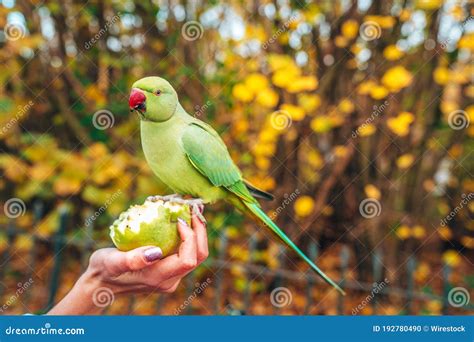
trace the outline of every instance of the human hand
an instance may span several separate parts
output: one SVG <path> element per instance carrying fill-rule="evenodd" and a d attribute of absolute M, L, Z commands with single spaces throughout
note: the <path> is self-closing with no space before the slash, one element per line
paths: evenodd
<path fill-rule="evenodd" d="M 208 248 L 206 226 L 194 213 L 192 219 L 192 228 L 188 226 L 184 220 L 179 220 L 178 227 L 182 242 L 177 253 L 164 258 L 160 248 L 151 246 L 141 247 L 124 253 L 114 248 L 106 248 L 98 250 L 91 255 L 88 268 L 65 298 L 48 313 L 53 315 L 76 314 L 87 314 L 99 312 L 105 305 L 95 303 L 99 291 L 105 291 L 104 293 L 113 299 L 114 295 L 126 293 L 145 293 L 155 292 L 170 293 L 176 290 L 182 278 L 193 270 L 208 257 Z"/>

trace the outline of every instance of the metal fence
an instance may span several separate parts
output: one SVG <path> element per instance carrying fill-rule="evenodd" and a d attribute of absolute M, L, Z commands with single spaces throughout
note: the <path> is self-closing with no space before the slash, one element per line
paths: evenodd
<path fill-rule="evenodd" d="M 417 291 L 415 287 L 414 275 L 417 264 L 415 257 L 410 257 L 404 271 L 407 287 L 402 288 L 389 285 L 381 287 L 374 293 L 374 286 L 383 282 L 382 278 L 383 274 L 382 254 L 379 250 L 372 253 L 372 283 L 361 282 L 348 279 L 350 252 L 349 247 L 345 246 L 340 250 L 341 269 L 339 282 L 340 286 L 346 290 L 349 294 L 370 295 L 370 300 L 366 303 L 372 307 L 372 314 L 380 314 L 379 303 L 386 297 L 396 297 L 406 302 L 404 313 L 414 315 L 413 306 L 414 301 L 425 301 L 436 300 L 442 303 L 442 314 L 454 313 L 458 309 L 466 311 L 474 310 L 474 306 L 469 303 L 459 308 L 450 305 L 448 294 L 453 287 L 449 280 L 451 270 L 449 266 L 445 264 L 442 271 L 443 285 L 443 291 L 440 295 Z M 214 270 L 214 277 L 213 281 L 214 293 L 213 303 L 209 306 L 214 314 L 244 314 L 251 313 L 252 299 L 252 293 L 249 281 L 243 292 L 243 305 L 237 308 L 226 304 L 224 291 L 225 271 L 235 267 L 239 267 L 244 270 L 248 281 L 256 275 L 272 278 L 272 288 L 279 288 L 296 281 L 305 283 L 305 306 L 301 314 L 309 314 L 314 302 L 312 291 L 322 280 L 310 272 L 295 271 L 287 268 L 269 269 L 250 260 L 246 262 L 234 262 L 226 258 L 229 244 L 225 228 L 220 234 L 217 255 L 208 259 L 205 264 Z M 42 312 L 46 312 L 58 300 L 57 296 L 64 259 L 64 254 L 68 247 L 74 247 L 80 251 L 81 263 L 85 268 L 91 253 L 99 246 L 91 239 L 93 229 L 92 225 L 85 227 L 87 231 L 86 238 L 81 241 L 67 241 L 67 232 L 68 220 L 70 216 L 67 209 L 60 211 L 58 227 L 54 235 L 46 240 L 50 245 L 53 255 L 53 263 L 50 277 L 46 304 Z M 9 244 L 0 257 L 0 284 L 4 284 L 12 254 L 13 241 L 23 234 L 28 234 L 33 240 L 33 245 L 25 259 L 28 263 L 29 268 L 25 270 L 27 279 L 33 277 L 34 269 L 38 256 L 37 243 L 45 242 L 45 238 L 17 228 L 14 220 L 10 220 L 7 226 L 0 229 L 5 233 Z M 185 278 L 186 296 L 191 295 L 195 289 L 196 280 L 194 272 Z M 346 297 L 339 295 L 337 303 L 337 314 L 348 314 L 345 305 Z M 307 251 L 310 258 L 314 260 L 318 257 L 318 246 L 312 241 Z M 34 224 L 38 223 L 42 217 L 42 205 L 38 202 L 34 207 Z M 257 247 L 256 238 L 251 236 L 248 243 L 248 248 L 251 256 Z M 170 295 L 163 295 L 158 298 L 156 314 L 160 314 L 160 309 Z M 191 314 L 195 313 L 192 305 L 187 305 L 179 314 Z M 22 300 L 27 308 L 31 298 L 26 294 Z M 279 314 L 280 310 L 279 306 L 272 306 L 272 314 Z M 283 265 L 284 246 L 281 246 L 280 260 Z M 7 289 L 3 286 L 0 290 L 0 299 Z M 133 313 L 133 299 L 129 310 Z"/>

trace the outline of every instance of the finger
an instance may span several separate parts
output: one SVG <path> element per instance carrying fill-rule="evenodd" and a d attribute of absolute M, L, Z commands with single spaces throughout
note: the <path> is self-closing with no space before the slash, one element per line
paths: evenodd
<path fill-rule="evenodd" d="M 163 254 L 161 249 L 159 247 L 149 246 L 137 248 L 127 252 L 123 252 L 113 248 L 103 255 L 103 264 L 105 269 L 111 274 L 117 276 L 127 272 L 139 271 L 155 263 L 162 258 Z"/>
<path fill-rule="evenodd" d="M 194 269 L 197 264 L 197 251 L 196 234 L 187 224 L 184 220 L 179 219 L 178 224 L 178 230 L 182 240 L 177 254 L 173 254 L 161 260 L 151 268 L 144 270 L 147 278 L 166 280 L 176 277 L 182 277 Z"/>
<path fill-rule="evenodd" d="M 196 235 L 197 249 L 197 263 L 199 264 L 206 260 L 209 254 L 208 247 L 208 239 L 207 235 L 206 224 L 200 220 L 197 215 L 193 214 L 192 219 L 192 223 L 193 229 Z"/>
<path fill-rule="evenodd" d="M 181 244 L 178 251 L 178 255 L 181 262 L 181 266 L 189 271 L 189 269 L 193 269 L 197 263 L 197 245 L 196 234 L 189 226 L 184 220 L 179 218 L 178 221 L 178 230 L 182 240 Z"/>

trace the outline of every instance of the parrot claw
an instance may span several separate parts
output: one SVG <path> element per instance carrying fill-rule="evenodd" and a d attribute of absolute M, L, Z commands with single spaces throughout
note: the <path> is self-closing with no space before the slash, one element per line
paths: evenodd
<path fill-rule="evenodd" d="M 150 196 L 147 199 L 147 200 L 155 202 L 154 201 L 162 200 L 163 201 L 169 201 L 175 199 L 181 198 L 182 197 L 177 194 L 169 194 L 171 195 L 159 196 L 160 195 Z"/>
<path fill-rule="evenodd" d="M 202 223 L 206 224 L 207 222 L 203 214 L 202 214 L 204 210 L 204 205 L 200 199 L 199 202 L 193 203 L 192 206 L 192 213 L 197 216 Z"/>
<path fill-rule="evenodd" d="M 162 196 L 157 195 L 147 197 L 147 201 L 155 202 L 160 200 L 163 201 L 169 201 L 183 204 L 187 204 L 191 207 L 192 213 L 198 217 L 202 223 L 208 223 L 203 215 L 204 207 L 203 199 L 198 198 L 186 199 L 182 198 L 179 194 L 170 194 L 170 195 Z"/>

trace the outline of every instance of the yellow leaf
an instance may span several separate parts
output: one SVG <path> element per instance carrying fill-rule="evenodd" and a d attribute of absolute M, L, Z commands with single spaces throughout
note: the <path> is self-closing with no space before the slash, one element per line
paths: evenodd
<path fill-rule="evenodd" d="M 256 100 L 259 104 L 267 108 L 272 108 L 276 106 L 279 98 L 277 93 L 273 90 L 269 88 L 265 88 L 256 93 L 258 94 Z"/>
<path fill-rule="evenodd" d="M 300 217 L 304 217 L 309 216 L 312 212 L 314 208 L 314 200 L 309 196 L 301 196 L 295 201 L 294 208 L 296 215 Z"/>
<path fill-rule="evenodd" d="M 46 163 L 37 163 L 30 169 L 30 173 L 29 173 L 32 179 L 36 180 L 43 181 L 47 180 L 48 177 L 52 176 L 54 171 L 54 167 Z"/>
<path fill-rule="evenodd" d="M 343 23 L 341 30 L 342 33 L 346 38 L 350 40 L 354 38 L 358 35 L 359 25 L 357 21 L 352 19 L 350 19 Z"/>
<path fill-rule="evenodd" d="M 340 48 L 346 48 L 349 43 L 346 37 L 342 36 L 336 36 L 334 40 L 335 45 Z"/>
<path fill-rule="evenodd" d="M 411 17 L 412 14 L 410 10 L 408 9 L 404 9 L 400 12 L 399 17 L 400 21 L 404 22 L 408 21 Z"/>
<path fill-rule="evenodd" d="M 391 16 L 370 15 L 369 15 L 368 15 L 364 17 L 364 22 L 374 22 L 378 24 L 381 28 L 386 29 L 392 28 L 395 23 L 395 19 Z"/>
<path fill-rule="evenodd" d="M 412 81 L 412 74 L 402 66 L 395 66 L 386 71 L 381 80 L 382 84 L 386 87 L 391 91 L 396 92 L 410 85 Z"/>
<path fill-rule="evenodd" d="M 415 118 L 413 114 L 409 112 L 403 111 L 405 112 L 401 112 L 398 117 L 399 117 L 399 119 L 403 124 L 407 124 L 407 125 L 411 124 L 414 120 Z"/>
<path fill-rule="evenodd" d="M 414 225 L 416 226 L 412 227 L 412 233 L 413 237 L 417 239 L 421 239 L 425 237 L 426 235 L 426 231 L 424 227 L 420 225 Z"/>
<path fill-rule="evenodd" d="M 272 71 L 275 71 L 281 69 L 294 67 L 295 66 L 293 61 L 291 57 L 287 55 L 279 55 L 273 54 L 268 57 L 268 62 Z"/>
<path fill-rule="evenodd" d="M 302 77 L 298 77 L 295 79 L 291 81 L 293 82 L 288 83 L 286 89 L 291 93 L 296 93 L 304 91 L 311 91 L 316 89 L 318 85 L 318 80 L 313 76 L 300 76 Z"/>
<path fill-rule="evenodd" d="M 467 248 L 472 249 L 474 249 L 474 238 L 472 237 L 467 236 L 463 236 L 461 239 L 461 243 Z"/>
<path fill-rule="evenodd" d="M 455 267 L 459 265 L 461 261 L 461 257 L 459 255 L 457 251 L 453 250 L 449 250 L 444 253 L 443 254 L 442 258 L 444 262 L 448 265 L 452 267 Z"/>
<path fill-rule="evenodd" d="M 431 300 L 427 302 L 426 309 L 432 314 L 440 314 L 443 306 L 442 302 L 438 300 Z"/>
<path fill-rule="evenodd" d="M 414 160 L 414 156 L 411 154 L 404 154 L 397 159 L 397 166 L 401 169 L 405 169 L 409 168 L 412 164 Z"/>
<path fill-rule="evenodd" d="M 362 137 L 370 136 L 376 132 L 376 126 L 372 124 L 364 124 L 360 126 L 357 129 L 358 134 Z"/>
<path fill-rule="evenodd" d="M 354 110 L 354 105 L 349 99 L 345 98 L 346 99 L 342 99 L 338 106 L 338 107 L 341 111 L 342 112 L 346 114 L 352 113 Z"/>
<path fill-rule="evenodd" d="M 461 38 L 458 43 L 458 47 L 461 49 L 466 49 L 472 51 L 474 51 L 474 33 L 468 33 L 461 37 Z"/>
<path fill-rule="evenodd" d="M 418 266 L 415 271 L 415 278 L 418 282 L 422 282 L 426 281 L 426 280 L 430 274 L 430 269 L 429 264 L 425 262 L 421 262 Z"/>
<path fill-rule="evenodd" d="M 390 130 L 396 134 L 402 137 L 408 135 L 409 131 L 410 125 L 414 120 L 414 116 L 412 113 L 406 112 L 402 112 L 397 116 L 393 118 L 389 118 L 387 121 L 387 125 Z"/>
<path fill-rule="evenodd" d="M 33 245 L 33 241 L 31 237 L 27 235 L 22 234 L 17 237 L 14 244 L 15 249 L 21 251 L 29 251 L 32 249 Z"/>
<path fill-rule="evenodd" d="M 448 83 L 449 79 L 449 71 L 447 68 L 443 67 L 439 67 L 435 69 L 433 73 L 433 77 L 435 82 L 441 85 L 444 85 Z"/>
<path fill-rule="evenodd" d="M 437 231 L 440 236 L 443 240 L 449 240 L 451 239 L 453 235 L 451 230 L 449 227 L 445 226 L 440 226 Z"/>
<path fill-rule="evenodd" d="M 399 239 L 404 240 L 408 239 L 411 235 L 411 231 L 409 227 L 406 225 L 402 225 L 396 230 L 396 234 Z"/>
<path fill-rule="evenodd" d="M 394 61 L 400 59 L 404 54 L 405 53 L 401 50 L 395 45 L 389 45 L 384 49 L 383 54 L 386 59 L 390 61 Z"/>
<path fill-rule="evenodd" d="M 378 85 L 373 86 L 370 91 L 370 95 L 373 99 L 377 100 L 380 100 L 388 96 L 389 92 L 385 87 Z"/>
<path fill-rule="evenodd" d="M 96 159 L 100 159 L 106 156 L 108 152 L 107 146 L 103 143 L 99 142 L 95 143 L 94 143 L 88 147 L 87 152 L 87 153 L 91 158 Z"/>
<path fill-rule="evenodd" d="M 256 158 L 255 163 L 257 167 L 261 170 L 265 171 L 269 169 L 271 165 L 270 161 L 268 158 L 258 157 L 260 158 Z"/>
<path fill-rule="evenodd" d="M 246 85 L 242 84 L 243 83 L 238 83 L 233 87 L 232 92 L 233 97 L 243 102 L 249 102 L 253 99 L 254 95 L 249 89 L 247 89 Z"/>
<path fill-rule="evenodd" d="M 332 122 L 330 118 L 326 116 L 318 116 L 311 121 L 310 125 L 313 131 L 317 133 L 324 133 L 330 131 L 332 128 Z"/>
<path fill-rule="evenodd" d="M 443 3 L 443 0 L 417 0 L 416 3 L 416 7 L 423 10 L 435 10 L 439 8 L 440 8 Z"/>
<path fill-rule="evenodd" d="M 307 155 L 307 160 L 311 167 L 317 170 L 319 170 L 324 164 L 324 160 L 319 152 L 315 150 L 310 150 Z"/>
<path fill-rule="evenodd" d="M 254 93 L 256 93 L 260 91 L 268 86 L 268 81 L 266 77 L 264 75 L 256 73 L 255 73 L 248 75 L 245 80 L 245 84 L 250 91 Z"/>
<path fill-rule="evenodd" d="M 361 95 L 366 95 L 370 94 L 371 90 L 377 85 L 374 81 L 370 80 L 363 82 L 358 86 L 358 93 Z"/>
<path fill-rule="evenodd" d="M 80 191 L 81 187 L 81 182 L 79 179 L 68 176 L 60 176 L 54 183 L 53 188 L 56 194 L 60 196 L 66 196 L 78 193 Z"/>
<path fill-rule="evenodd" d="M 280 69 L 275 72 L 272 77 L 272 83 L 277 86 L 281 88 L 285 88 L 288 86 L 300 75 L 301 71 L 297 66 L 293 65 L 291 66 L 285 67 L 284 69 Z"/>
<path fill-rule="evenodd" d="M 364 189 L 365 193 L 366 194 L 368 198 L 373 198 L 377 200 L 380 200 L 381 196 L 381 192 L 380 191 L 377 187 L 372 184 L 367 184 Z"/>
<path fill-rule="evenodd" d="M 282 111 L 288 113 L 292 120 L 299 121 L 303 120 L 305 116 L 305 111 L 300 107 L 290 104 L 282 104 L 280 108 L 281 110 Z"/>
<path fill-rule="evenodd" d="M 338 158 L 342 158 L 346 156 L 348 150 L 346 146 L 342 145 L 336 145 L 335 147 L 334 145 L 333 151 L 334 155 Z"/>
<path fill-rule="evenodd" d="M 321 102 L 320 97 L 317 95 L 301 94 L 298 97 L 298 104 L 304 109 L 306 113 L 310 113 L 316 110 L 320 106 Z"/>

